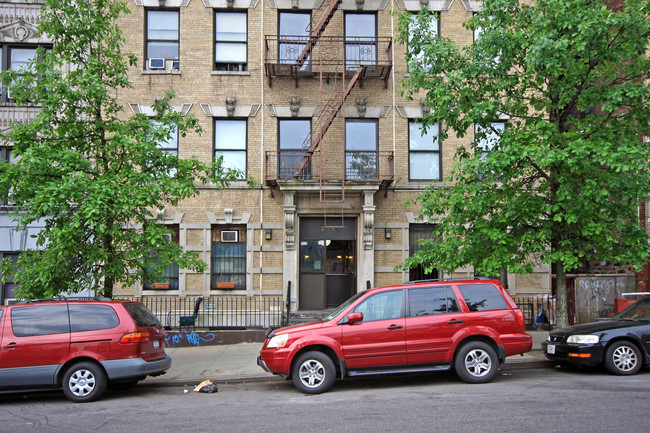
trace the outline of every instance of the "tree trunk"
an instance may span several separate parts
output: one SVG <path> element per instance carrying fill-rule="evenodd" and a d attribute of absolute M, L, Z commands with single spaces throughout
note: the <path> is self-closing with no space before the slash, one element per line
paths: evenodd
<path fill-rule="evenodd" d="M 557 327 L 564 327 L 568 326 L 567 294 L 566 279 L 566 272 L 561 262 L 555 262 L 556 274 L 556 321 Z"/>

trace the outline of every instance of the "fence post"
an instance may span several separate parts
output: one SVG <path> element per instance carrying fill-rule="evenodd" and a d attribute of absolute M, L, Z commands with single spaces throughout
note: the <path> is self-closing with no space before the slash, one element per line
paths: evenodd
<path fill-rule="evenodd" d="M 292 282 L 290 281 L 289 280 L 287 290 L 286 307 L 285 326 L 289 324 L 289 319 L 291 308 L 291 288 Z"/>

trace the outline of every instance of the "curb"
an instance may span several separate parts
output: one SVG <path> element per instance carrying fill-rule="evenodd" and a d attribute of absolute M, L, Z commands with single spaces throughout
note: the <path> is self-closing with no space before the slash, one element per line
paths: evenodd
<path fill-rule="evenodd" d="M 144 381 L 139 383 L 137 387 L 157 388 L 170 387 L 195 386 L 207 379 L 218 385 L 223 384 L 261 383 L 263 382 L 284 381 L 281 377 L 275 375 L 271 376 L 258 376 L 212 379 L 204 377 L 200 378 L 174 379 L 166 380 L 157 380 L 149 382 Z M 525 361 L 506 363 L 500 368 L 500 371 L 545 368 L 553 368 L 556 364 L 549 360 L 535 360 L 533 361 Z"/>

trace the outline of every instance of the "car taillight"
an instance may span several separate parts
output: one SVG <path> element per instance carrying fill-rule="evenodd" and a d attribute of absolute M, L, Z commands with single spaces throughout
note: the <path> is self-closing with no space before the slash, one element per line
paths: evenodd
<path fill-rule="evenodd" d="M 126 334 L 121 338 L 120 343 L 125 343 L 123 344 L 132 343 L 136 343 L 145 342 L 150 340 L 150 336 L 148 332 L 136 332 L 134 333 L 130 333 Z"/>
<path fill-rule="evenodd" d="M 519 309 L 515 309 L 517 323 L 521 332 L 524 332 L 525 328 L 525 320 L 523 312 Z"/>

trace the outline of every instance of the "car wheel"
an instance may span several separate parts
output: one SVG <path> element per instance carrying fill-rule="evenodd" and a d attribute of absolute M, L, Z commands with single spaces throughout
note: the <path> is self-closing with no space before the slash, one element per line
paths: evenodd
<path fill-rule="evenodd" d="M 630 375 L 635 374 L 641 369 L 642 363 L 641 354 L 638 348 L 632 343 L 625 341 L 620 341 L 614 343 L 608 347 L 605 354 L 604 363 L 606 368 L 610 373 L 618 375 Z"/>
<path fill-rule="evenodd" d="M 65 396 L 72 401 L 77 402 L 89 402 L 98 399 L 105 391 L 107 384 L 107 380 L 105 372 L 98 364 L 91 362 L 80 362 L 72 366 L 64 373 L 62 386 Z"/>
<path fill-rule="evenodd" d="M 459 378 L 466 383 L 486 383 L 493 379 L 496 374 L 498 359 L 495 351 L 489 344 L 482 342 L 476 341 L 464 344 L 458 351 L 454 361 L 454 367 Z"/>
<path fill-rule="evenodd" d="M 292 376 L 292 380 L 296 388 L 301 391 L 308 394 L 317 394 L 325 392 L 331 388 L 335 380 L 336 370 L 333 362 L 326 354 L 316 351 L 312 351 L 300 355 L 294 365 Z"/>

